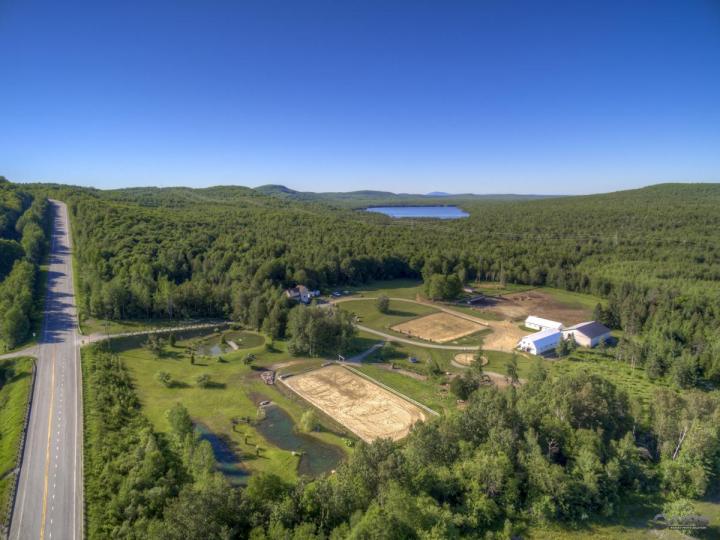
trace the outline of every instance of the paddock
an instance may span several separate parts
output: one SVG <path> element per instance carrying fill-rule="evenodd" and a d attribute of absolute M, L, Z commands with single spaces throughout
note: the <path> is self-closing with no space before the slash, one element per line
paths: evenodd
<path fill-rule="evenodd" d="M 421 408 L 340 365 L 331 365 L 285 378 L 282 382 L 301 397 L 338 422 L 366 442 L 370 442 L 378 438 L 402 439 L 408 434 L 413 424 L 426 419 L 426 415 Z"/>
<path fill-rule="evenodd" d="M 406 335 L 433 342 L 444 343 L 452 341 L 486 329 L 486 326 L 468 319 L 456 316 L 446 312 L 439 312 L 398 324 L 392 327 L 392 330 Z"/>

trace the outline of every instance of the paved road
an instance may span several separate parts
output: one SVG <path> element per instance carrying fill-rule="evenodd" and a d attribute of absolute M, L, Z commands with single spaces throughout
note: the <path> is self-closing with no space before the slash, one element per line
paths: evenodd
<path fill-rule="evenodd" d="M 81 540 L 83 536 L 82 414 L 80 359 L 77 334 L 75 301 L 73 288 L 71 248 L 66 205 L 52 200 L 53 229 L 44 322 L 39 342 L 35 349 L 37 361 L 36 379 L 26 443 L 21 468 L 17 495 L 13 511 L 10 539 L 15 540 L 36 539 Z"/>

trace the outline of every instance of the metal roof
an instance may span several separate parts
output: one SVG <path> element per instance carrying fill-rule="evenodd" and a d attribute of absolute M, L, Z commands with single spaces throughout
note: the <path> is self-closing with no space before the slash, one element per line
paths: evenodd
<path fill-rule="evenodd" d="M 590 321 L 586 322 L 583 322 L 569 328 L 565 329 L 566 332 L 575 331 L 580 333 L 592 339 L 609 333 L 611 330 L 604 325 L 596 321 Z"/>
<path fill-rule="evenodd" d="M 557 330 L 553 329 L 547 329 L 531 334 L 525 336 L 520 340 L 525 341 L 536 343 L 545 339 L 556 336 L 561 334 L 561 332 Z"/>
<path fill-rule="evenodd" d="M 536 324 L 534 325 L 544 326 L 552 328 L 560 328 L 563 326 L 562 323 L 534 316 L 528 316 L 525 321 L 527 323 Z"/>

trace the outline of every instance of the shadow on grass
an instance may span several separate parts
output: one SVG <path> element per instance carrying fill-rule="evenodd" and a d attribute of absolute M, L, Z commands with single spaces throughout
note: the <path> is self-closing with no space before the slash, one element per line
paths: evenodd
<path fill-rule="evenodd" d="M 419 316 L 417 313 L 409 311 L 405 311 L 394 309 L 390 309 L 387 313 L 387 315 L 401 317 L 415 317 Z"/>

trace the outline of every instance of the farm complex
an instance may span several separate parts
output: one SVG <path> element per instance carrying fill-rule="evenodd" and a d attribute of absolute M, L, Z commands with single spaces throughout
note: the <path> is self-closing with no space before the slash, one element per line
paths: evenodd
<path fill-rule="evenodd" d="M 283 383 L 300 396 L 344 426 L 366 442 L 370 442 L 378 438 L 389 438 L 396 440 L 405 437 L 416 422 L 425 420 L 427 416 L 421 408 L 344 367 L 339 365 L 330 365 L 319 369 L 302 373 L 285 378 Z"/>

